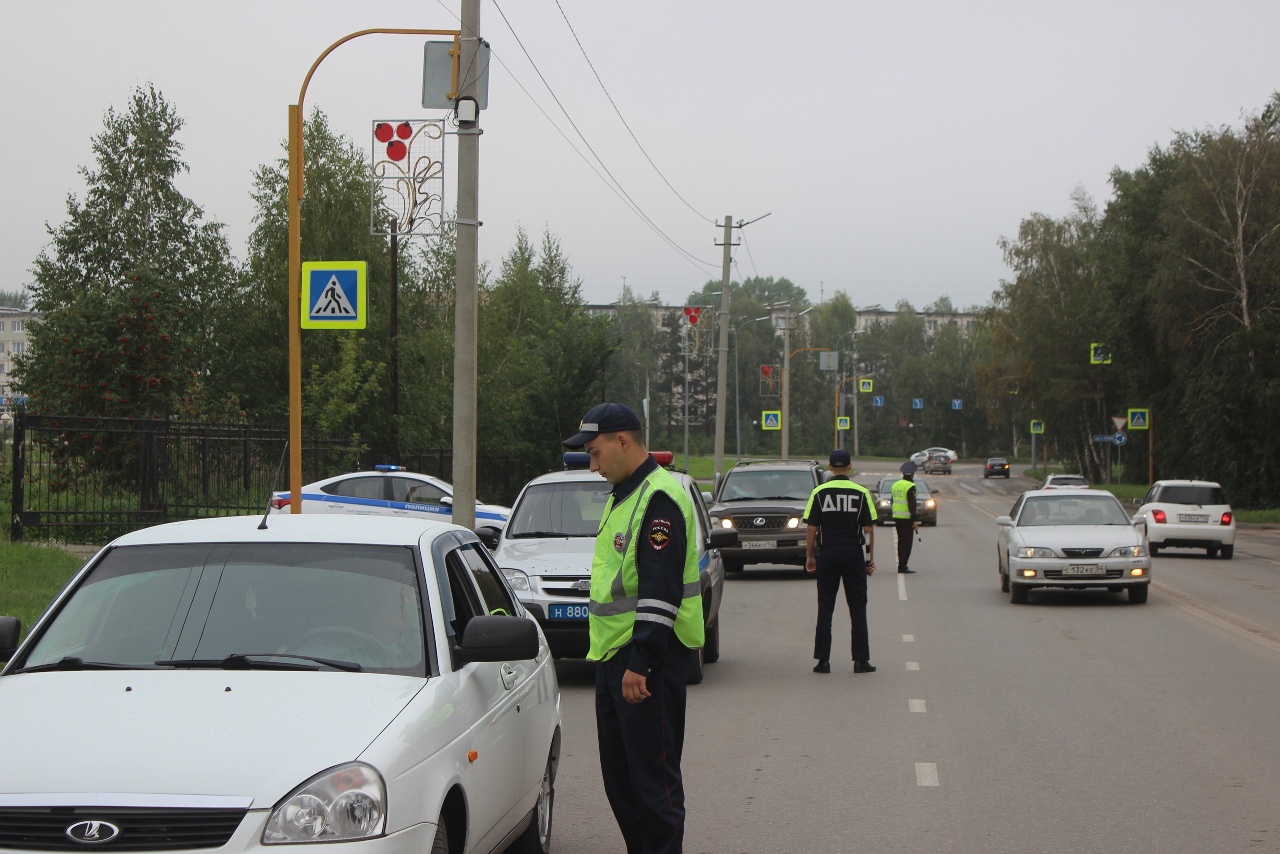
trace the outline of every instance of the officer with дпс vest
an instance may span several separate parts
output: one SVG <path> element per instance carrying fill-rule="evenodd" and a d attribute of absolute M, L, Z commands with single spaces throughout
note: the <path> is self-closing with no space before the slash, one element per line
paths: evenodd
<path fill-rule="evenodd" d="M 851 620 L 851 649 L 855 673 L 868 673 L 877 670 L 869 661 L 869 645 L 866 613 L 868 577 L 874 572 L 874 524 L 877 518 L 870 490 L 850 479 L 851 457 L 845 449 L 837 449 L 830 455 L 829 468 L 834 477 L 814 488 L 805 509 L 806 535 L 806 572 L 817 574 L 818 612 L 814 647 L 815 673 L 830 673 L 831 629 L 837 593 L 842 582 Z M 815 554 L 815 547 L 820 544 L 820 554 Z"/>
<path fill-rule="evenodd" d="M 901 465 L 900 470 L 903 476 L 891 485 L 891 513 L 895 527 L 897 541 L 898 573 L 915 573 L 908 565 L 913 545 L 913 539 L 919 528 L 919 521 L 916 485 L 913 479 L 918 467 L 913 461 L 907 461 Z"/>
<path fill-rule="evenodd" d="M 590 467 L 613 485 L 595 542 L 590 585 L 588 658 L 597 661 L 596 712 L 601 768 L 605 791 L 630 854 L 677 854 L 682 851 L 685 809 L 680 763 L 684 739 L 687 681 L 693 649 L 703 647 L 704 634 L 693 504 L 679 482 L 655 463 L 645 447 L 638 416 L 623 404 L 605 403 L 592 408 L 583 418 L 579 432 L 562 443 L 569 449 L 585 448 L 590 455 Z"/>

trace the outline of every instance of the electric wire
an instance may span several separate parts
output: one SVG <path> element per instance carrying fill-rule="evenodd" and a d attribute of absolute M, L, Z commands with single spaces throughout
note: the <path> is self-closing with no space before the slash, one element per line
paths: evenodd
<path fill-rule="evenodd" d="M 741 244 L 746 251 L 752 267 L 754 276 L 758 278 L 759 276 L 746 236 L 746 229 L 739 227 L 739 231 L 741 239 Z"/>
<path fill-rule="evenodd" d="M 585 60 L 619 119 L 647 161 L 666 185 L 678 199 L 698 217 L 713 224 L 719 224 L 712 218 L 707 216 L 699 211 L 679 193 L 659 168 L 647 152 L 626 120 L 612 97 L 587 53 L 559 0 L 555 0 L 558 9 Z"/>
<path fill-rule="evenodd" d="M 637 214 L 667 243 L 690 260 L 709 269 L 715 269 L 716 264 L 697 257 L 680 246 L 657 225 L 630 196 L 591 145 L 556 94 L 530 54 L 499 4 L 493 0 L 493 4 L 527 59 L 566 119 L 600 166 L 630 203 Z"/>

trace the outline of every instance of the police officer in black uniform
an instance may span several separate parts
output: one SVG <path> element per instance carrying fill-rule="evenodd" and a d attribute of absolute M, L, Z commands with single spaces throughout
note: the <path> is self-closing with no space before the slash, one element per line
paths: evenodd
<path fill-rule="evenodd" d="M 834 477 L 813 490 L 805 509 L 806 535 L 806 572 L 817 574 L 818 610 L 814 649 L 815 673 L 830 673 L 831 627 L 837 593 L 842 581 L 851 619 L 851 642 L 855 673 L 868 673 L 877 670 L 869 661 L 869 643 L 866 617 L 867 579 L 874 571 L 874 524 L 877 518 L 871 494 L 867 488 L 850 480 L 851 457 L 845 449 L 837 449 L 830 455 L 829 468 Z"/>

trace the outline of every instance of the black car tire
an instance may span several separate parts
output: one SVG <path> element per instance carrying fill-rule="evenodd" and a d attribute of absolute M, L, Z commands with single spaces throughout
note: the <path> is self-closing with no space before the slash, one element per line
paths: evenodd
<path fill-rule="evenodd" d="M 719 629 L 718 618 L 710 627 L 705 629 L 705 638 L 703 650 L 703 659 L 706 664 L 715 663 L 720 658 Z"/>
<path fill-rule="evenodd" d="M 1218 546 L 1211 546 L 1206 548 L 1206 554 L 1208 558 L 1215 558 L 1219 555 L 1220 547 Z"/>
<path fill-rule="evenodd" d="M 1010 473 L 1008 472 L 1007 471 L 1004 475 L 1005 479 L 1009 479 L 1010 477 Z"/>
<path fill-rule="evenodd" d="M 1029 590 L 1027 586 L 1021 585 L 1010 584 L 1009 590 L 1011 603 L 1016 604 L 1027 604 L 1029 599 Z"/>
<path fill-rule="evenodd" d="M 1010 584 L 1008 576 L 1004 571 L 998 560 L 997 563 L 997 568 L 1000 579 L 1000 587 L 1002 593 L 1010 593 Z"/>
<path fill-rule="evenodd" d="M 1221 548 L 1221 555 L 1223 559 L 1232 559 L 1234 552 L 1234 544 L 1230 545 L 1223 545 Z"/>
<path fill-rule="evenodd" d="M 524 833 L 515 841 L 510 850 L 515 854 L 550 854 L 554 798 L 554 756 L 549 754 L 534 810 L 532 821 Z"/>
<path fill-rule="evenodd" d="M 449 839 L 446 822 L 443 815 L 439 817 L 437 824 L 437 830 L 430 850 L 430 854 L 450 854 Z"/>
<path fill-rule="evenodd" d="M 704 648 L 697 648 L 691 651 L 691 660 L 689 672 L 686 680 L 686 684 L 693 685 L 699 684 L 703 681 L 704 675 L 703 667 L 704 661 Z"/>
<path fill-rule="evenodd" d="M 1158 556 L 1161 546 L 1157 544 L 1150 544 L 1149 549 L 1151 557 Z"/>
<path fill-rule="evenodd" d="M 727 558 L 723 558 L 723 566 L 726 573 L 735 573 L 742 572 L 745 564 L 741 561 Z"/>
<path fill-rule="evenodd" d="M 1128 599 L 1130 604 L 1142 604 L 1148 602 L 1149 584 L 1141 584 L 1133 586 L 1128 589 Z"/>

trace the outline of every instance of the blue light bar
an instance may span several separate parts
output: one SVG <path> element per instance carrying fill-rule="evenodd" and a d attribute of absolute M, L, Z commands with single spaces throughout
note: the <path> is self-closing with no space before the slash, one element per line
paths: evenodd
<path fill-rule="evenodd" d="M 378 471 L 407 471 L 407 467 L 403 466 L 386 464 L 379 464 L 374 466 L 374 469 Z"/>
<path fill-rule="evenodd" d="M 590 454 L 582 451 L 566 451 L 563 456 L 563 463 L 566 469 L 578 469 L 590 467 Z"/>

